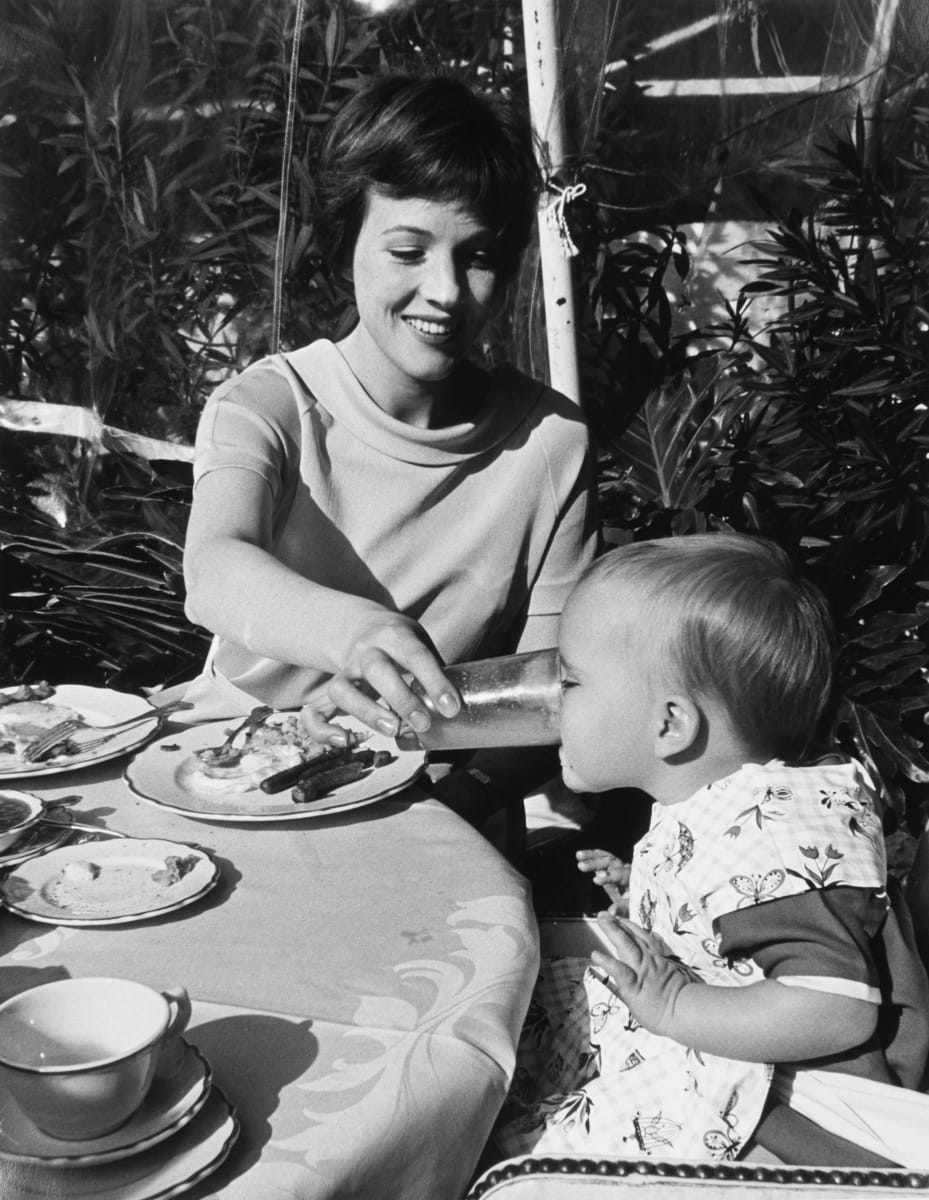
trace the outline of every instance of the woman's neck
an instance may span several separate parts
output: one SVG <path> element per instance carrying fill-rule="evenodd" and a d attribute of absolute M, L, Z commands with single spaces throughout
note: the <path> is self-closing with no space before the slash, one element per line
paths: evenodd
<path fill-rule="evenodd" d="M 442 379 L 417 381 L 405 376 L 391 380 L 381 371 L 373 372 L 365 355 L 359 351 L 356 338 L 357 327 L 336 345 L 356 379 L 374 404 L 397 421 L 420 429 L 439 429 L 474 421 L 483 403 L 488 384 L 488 376 L 482 369 L 469 362 L 459 362 L 449 374 Z"/>

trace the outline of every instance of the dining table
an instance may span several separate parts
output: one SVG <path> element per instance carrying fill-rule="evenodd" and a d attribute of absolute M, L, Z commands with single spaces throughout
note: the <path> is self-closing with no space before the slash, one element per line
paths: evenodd
<path fill-rule="evenodd" d="M 205 1060 L 235 1119 L 227 1155 L 201 1178 L 178 1176 L 163 1195 L 184 1193 L 195 1200 L 455 1200 L 465 1194 L 514 1072 L 516 1048 L 539 964 L 538 931 L 528 882 L 476 831 L 429 794 L 423 775 L 391 795 L 350 810 L 268 822 L 205 819 L 163 806 L 129 787 L 126 757 L 6 783 L 52 801 L 67 799 L 72 821 L 134 838 L 163 839 L 202 850 L 218 868 L 214 887 L 190 904 L 159 914 L 113 924 L 57 924 L 0 908 L 0 1001 L 37 984 L 65 977 L 110 976 L 130 978 L 160 990 L 183 986 L 192 1000 L 192 1018 L 183 1036 Z M 17 1172 L 16 1163 L 0 1157 L 0 1197 L 87 1195 L 88 1168 L 80 1165 Z M 108 1196 L 146 1200 L 146 1179 L 121 1187 L 116 1163 L 108 1166 Z M 95 841 L 83 844 L 91 859 Z"/>

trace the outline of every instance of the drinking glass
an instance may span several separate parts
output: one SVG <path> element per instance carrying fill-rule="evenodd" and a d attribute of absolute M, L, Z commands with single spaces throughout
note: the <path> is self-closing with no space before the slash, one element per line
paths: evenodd
<path fill-rule="evenodd" d="M 458 689 L 462 702 L 460 713 L 452 718 L 443 716 L 414 679 L 409 681 L 431 718 L 430 729 L 416 733 L 405 725 L 396 739 L 401 747 L 431 750 L 449 750 L 558 744 L 561 703 L 560 668 L 557 648 L 543 650 L 449 665 L 445 669 L 446 676 Z"/>

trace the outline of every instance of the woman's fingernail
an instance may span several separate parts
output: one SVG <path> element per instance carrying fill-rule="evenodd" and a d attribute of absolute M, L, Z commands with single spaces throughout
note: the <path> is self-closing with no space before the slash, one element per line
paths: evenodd
<path fill-rule="evenodd" d="M 332 734 L 329 738 L 329 744 L 335 747 L 344 748 L 348 746 L 348 739 L 346 735 L 342 734 Z"/>
<path fill-rule="evenodd" d="M 396 735 L 398 728 L 398 723 L 395 718 L 383 717 L 376 720 L 377 727 L 384 733 L 390 736 Z"/>
<path fill-rule="evenodd" d="M 414 710 L 408 715 L 407 719 L 409 723 L 416 732 L 424 732 L 429 729 L 431 723 L 428 714 L 420 710 Z"/>
<path fill-rule="evenodd" d="M 444 693 L 438 698 L 437 705 L 442 714 L 447 717 L 454 717 L 459 711 L 459 704 L 455 697 L 449 693 Z"/>

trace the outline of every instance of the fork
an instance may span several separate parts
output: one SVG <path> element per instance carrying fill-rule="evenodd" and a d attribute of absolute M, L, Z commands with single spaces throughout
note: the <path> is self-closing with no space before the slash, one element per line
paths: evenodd
<path fill-rule="evenodd" d="M 149 710 L 120 722 L 105 726 L 89 726 L 72 719 L 66 719 L 37 736 L 25 749 L 22 755 L 23 762 L 39 763 L 57 745 L 68 738 L 74 741 L 82 753 L 102 745 L 118 734 L 152 720 L 159 724 L 164 718 L 172 713 L 194 707 L 190 702 L 178 700 L 159 708 L 154 706 Z M 86 740 L 72 736 L 85 732 L 99 735 Z"/>

